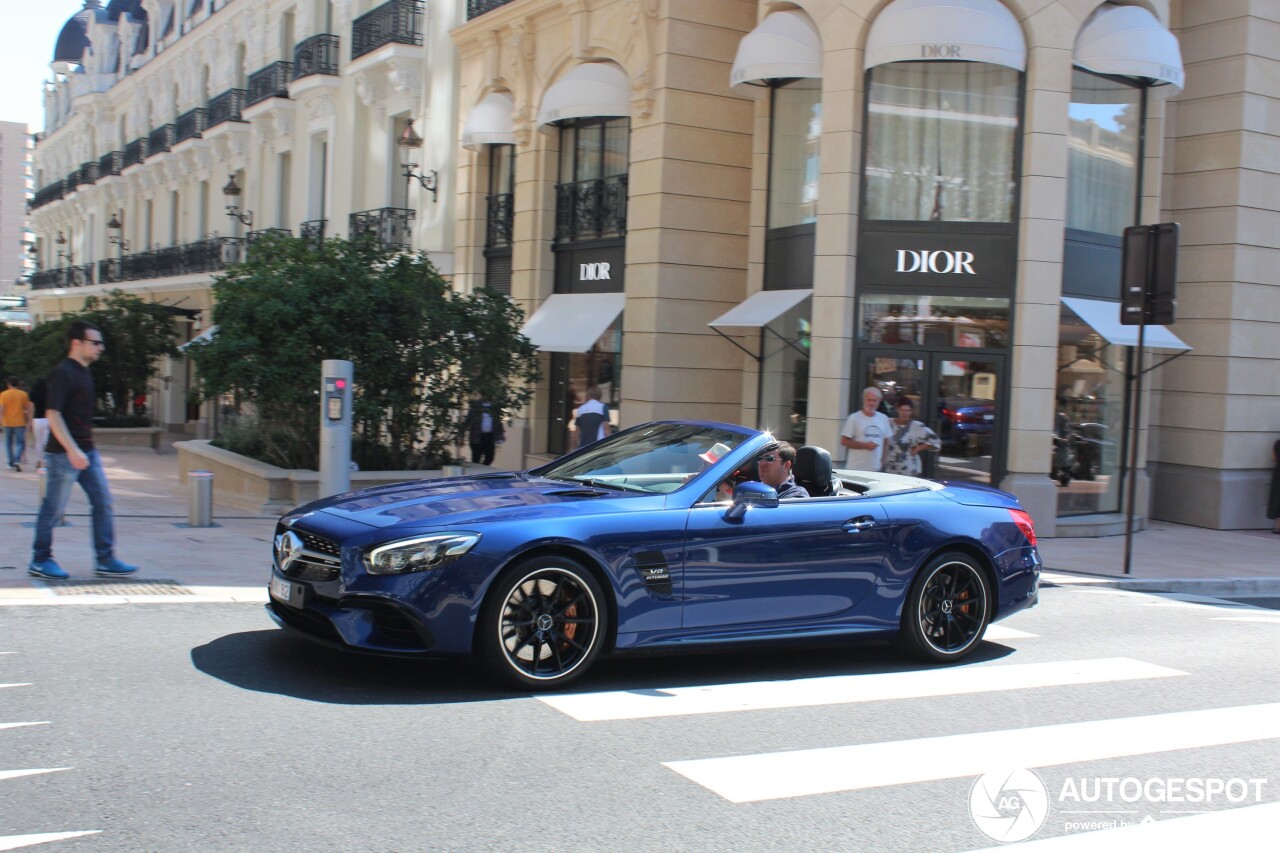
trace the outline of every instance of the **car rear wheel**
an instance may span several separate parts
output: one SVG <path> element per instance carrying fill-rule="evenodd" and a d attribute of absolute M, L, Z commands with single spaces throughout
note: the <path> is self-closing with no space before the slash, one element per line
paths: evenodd
<path fill-rule="evenodd" d="M 607 612 L 601 587 L 589 570 L 573 559 L 561 557 L 544 557 L 525 561 L 504 572 L 494 584 L 482 614 L 480 650 L 495 677 L 519 688 L 538 690 L 558 689 L 581 676 L 590 668 L 602 648 L 607 628 Z"/>
<path fill-rule="evenodd" d="M 957 552 L 948 552 L 938 556 L 929 562 L 913 583 L 903 614 L 902 636 L 909 651 L 929 661 L 948 662 L 959 660 L 971 652 L 980 643 L 989 621 L 991 610 L 991 590 L 986 574 L 973 557 Z"/>

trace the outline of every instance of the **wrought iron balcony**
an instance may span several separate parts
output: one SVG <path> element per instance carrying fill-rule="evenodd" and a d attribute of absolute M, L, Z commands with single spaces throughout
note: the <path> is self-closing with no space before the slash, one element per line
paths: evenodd
<path fill-rule="evenodd" d="M 66 194 L 75 192 L 84 181 L 82 179 L 81 171 L 77 169 L 68 174 L 64 181 L 65 189 Z"/>
<path fill-rule="evenodd" d="M 276 228 L 267 228 L 247 232 L 246 237 L 247 243 L 250 247 L 264 238 L 274 236 L 292 237 L 292 233 L 290 229 Z"/>
<path fill-rule="evenodd" d="M 315 75 L 331 75 L 335 76 L 339 74 L 339 36 L 331 34 L 319 34 L 306 39 L 295 46 L 292 74 L 292 79 L 296 80 Z"/>
<path fill-rule="evenodd" d="M 353 60 L 387 44 L 396 43 L 419 46 L 423 44 L 422 20 L 424 7 L 424 0 L 392 0 L 355 19 L 352 26 L 352 56 Z"/>
<path fill-rule="evenodd" d="M 417 215 L 413 209 L 383 208 L 349 214 L 349 239 L 354 240 L 363 236 L 372 236 L 388 249 L 408 249 L 411 244 L 411 223 Z"/>
<path fill-rule="evenodd" d="M 63 199 L 66 193 L 65 180 L 59 179 L 39 190 L 35 193 L 30 205 L 30 210 L 34 210 L 52 202 Z"/>
<path fill-rule="evenodd" d="M 122 163 L 122 168 L 139 164 L 143 162 L 148 155 L 148 140 L 145 138 L 138 138 L 128 143 L 126 146 Z"/>
<path fill-rule="evenodd" d="M 175 143 L 190 139 L 200 138 L 207 125 L 207 112 L 205 108 L 198 107 L 180 115 L 175 123 Z"/>
<path fill-rule="evenodd" d="M 189 244 L 161 247 L 87 264 L 37 272 L 31 276 L 32 289 L 65 288 L 107 283 L 114 283 L 221 270 L 244 259 L 245 241 L 241 238 L 213 237 Z"/>
<path fill-rule="evenodd" d="M 227 121 L 240 122 L 244 121 L 241 114 L 246 102 L 247 92 L 243 89 L 230 89 L 210 99 L 206 107 L 207 115 L 206 130 Z"/>
<path fill-rule="evenodd" d="M 98 161 L 90 161 L 82 164 L 79 170 L 82 184 L 92 185 L 96 183 L 99 177 L 99 165 Z"/>
<path fill-rule="evenodd" d="M 255 72 L 248 78 L 246 106 L 250 106 L 271 98 L 289 98 L 288 85 L 292 72 L 292 62 L 278 61 Z"/>
<path fill-rule="evenodd" d="M 95 284 L 95 265 L 91 263 L 82 265 L 64 267 L 36 272 L 29 278 L 32 290 L 43 289 L 79 287 Z"/>
<path fill-rule="evenodd" d="M 510 193 L 491 195 L 487 197 L 487 213 L 485 249 L 510 247 L 513 239 L 514 195 Z"/>
<path fill-rule="evenodd" d="M 176 139 L 176 126 L 171 123 L 162 125 L 152 130 L 147 139 L 147 159 L 160 153 L 169 151 Z"/>
<path fill-rule="evenodd" d="M 122 281 L 122 259 L 117 258 L 113 259 L 103 259 L 98 262 L 98 283 L 116 283 Z"/>
<path fill-rule="evenodd" d="M 467 19 L 470 20 L 483 14 L 505 5 L 506 5 L 514 0 L 467 0 Z"/>
<path fill-rule="evenodd" d="M 119 175 L 121 170 L 124 166 L 125 151 L 111 151 L 101 157 L 98 162 L 98 177 L 102 178 Z"/>
<path fill-rule="evenodd" d="M 325 235 L 327 220 L 325 219 L 306 221 L 301 223 L 299 236 L 309 244 L 314 247 L 319 245 L 325 239 Z"/>
<path fill-rule="evenodd" d="M 567 242 L 625 236 L 628 194 L 628 179 L 625 174 L 608 178 L 556 185 L 556 242 Z"/>

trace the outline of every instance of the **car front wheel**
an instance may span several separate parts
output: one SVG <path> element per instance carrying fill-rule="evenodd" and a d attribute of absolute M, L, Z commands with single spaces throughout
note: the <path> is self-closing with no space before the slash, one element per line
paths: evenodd
<path fill-rule="evenodd" d="M 494 584 L 481 617 L 480 650 L 489 668 L 498 679 L 522 689 L 545 690 L 561 688 L 587 672 L 603 646 L 607 625 L 607 612 L 601 587 L 589 570 L 573 559 L 558 556 L 530 559 L 505 571 Z"/>
<path fill-rule="evenodd" d="M 903 613 L 902 635 L 907 648 L 918 656 L 933 662 L 949 662 L 959 660 L 971 652 L 980 642 L 988 624 L 991 611 L 991 597 L 990 586 L 985 573 L 973 558 L 965 554 L 951 552 L 939 555 L 929 562 L 913 583 Z"/>

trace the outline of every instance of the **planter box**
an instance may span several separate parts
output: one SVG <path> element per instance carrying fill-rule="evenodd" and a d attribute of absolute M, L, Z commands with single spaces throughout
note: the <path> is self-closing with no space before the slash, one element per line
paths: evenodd
<path fill-rule="evenodd" d="M 179 479 L 183 489 L 187 489 L 188 471 L 204 470 L 213 472 L 214 494 L 215 501 L 251 510 L 279 514 L 318 497 L 319 473 L 315 471 L 283 469 L 213 446 L 207 440 L 191 440 L 173 444 L 179 455 Z M 403 481 L 440 478 L 443 473 L 439 470 L 352 472 L 351 485 L 353 490 Z"/>
<path fill-rule="evenodd" d="M 94 427 L 93 434 L 95 447 L 114 449 L 149 449 L 160 453 L 162 429 L 158 427 L 114 428 L 100 428 Z"/>

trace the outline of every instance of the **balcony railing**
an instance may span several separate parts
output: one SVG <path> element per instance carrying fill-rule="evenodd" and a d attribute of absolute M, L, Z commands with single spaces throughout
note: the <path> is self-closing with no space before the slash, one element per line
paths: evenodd
<path fill-rule="evenodd" d="M 295 46 L 292 74 L 292 79 L 296 80 L 313 75 L 339 75 L 339 36 L 331 34 L 319 34 L 306 39 Z"/>
<path fill-rule="evenodd" d="M 206 108 L 207 114 L 207 129 L 228 121 L 239 122 L 243 121 L 241 113 L 245 105 L 247 93 L 245 89 L 230 89 L 216 96 L 209 101 Z"/>
<path fill-rule="evenodd" d="M 627 195 L 628 180 L 626 174 L 607 178 L 556 185 L 556 242 L 568 242 L 626 235 Z"/>
<path fill-rule="evenodd" d="M 82 164 L 79 170 L 82 184 L 92 185 L 96 183 L 99 178 L 99 165 L 98 161 L 90 161 Z"/>
<path fill-rule="evenodd" d="M 421 46 L 423 42 L 422 20 L 424 5 L 423 0 L 392 0 L 355 19 L 352 26 L 352 60 L 387 44 L 396 43 Z"/>
<path fill-rule="evenodd" d="M 145 138 L 140 138 L 129 142 L 126 146 L 122 163 L 122 167 L 128 167 L 142 163 L 148 155 L 148 140 Z"/>
<path fill-rule="evenodd" d="M 63 179 L 59 179 L 37 191 L 34 196 L 29 206 L 29 210 L 34 210 L 52 202 L 63 199 L 66 193 L 65 182 Z"/>
<path fill-rule="evenodd" d="M 327 219 L 321 219 L 302 222 L 300 225 L 299 237 L 313 247 L 318 246 L 325 238 Z"/>
<path fill-rule="evenodd" d="M 512 2 L 512 0 L 467 0 L 467 19 L 470 20 L 478 16 Z"/>
<path fill-rule="evenodd" d="M 247 99 L 246 106 L 254 105 L 270 98 L 288 98 L 288 83 L 291 77 L 292 69 L 292 62 L 279 61 L 269 65 L 250 75 L 247 86 Z"/>
<path fill-rule="evenodd" d="M 68 174 L 64 182 L 66 193 L 74 193 L 83 183 L 81 171 L 77 169 Z"/>
<path fill-rule="evenodd" d="M 411 224 L 416 215 L 413 209 L 384 208 L 349 214 L 349 238 L 353 240 L 363 236 L 372 236 L 388 249 L 408 249 L 411 244 Z"/>
<path fill-rule="evenodd" d="M 511 247 L 512 243 L 514 208 L 514 195 L 510 193 L 491 195 L 487 197 L 487 221 L 485 249 L 495 248 Z"/>
<path fill-rule="evenodd" d="M 30 282 L 32 290 L 41 289 L 80 287 L 95 284 L 95 265 L 91 263 L 82 265 L 64 267 L 41 271 L 31 274 Z"/>
<path fill-rule="evenodd" d="M 147 139 L 147 159 L 160 153 L 169 151 L 176 139 L 176 126 L 171 123 L 162 125 L 152 130 Z"/>
<path fill-rule="evenodd" d="M 179 116 L 175 123 L 175 143 L 187 140 L 200 138 L 207 125 L 207 112 L 205 108 L 200 107 L 188 111 Z"/>
<path fill-rule="evenodd" d="M 268 237 L 275 236 L 292 237 L 292 233 L 290 229 L 276 228 L 268 228 L 250 231 L 246 235 L 247 245 L 252 246 L 263 239 Z"/>
<path fill-rule="evenodd" d="M 31 277 L 31 287 L 37 289 L 83 286 L 93 284 L 114 283 L 221 270 L 243 259 L 245 243 L 244 239 L 227 237 L 214 237 L 188 244 L 162 247 L 78 266 L 49 270 L 36 273 Z"/>
<path fill-rule="evenodd" d="M 119 175 L 124 165 L 124 152 L 119 150 L 109 152 L 101 157 L 98 162 L 98 175 L 99 179 L 111 176 Z"/>

